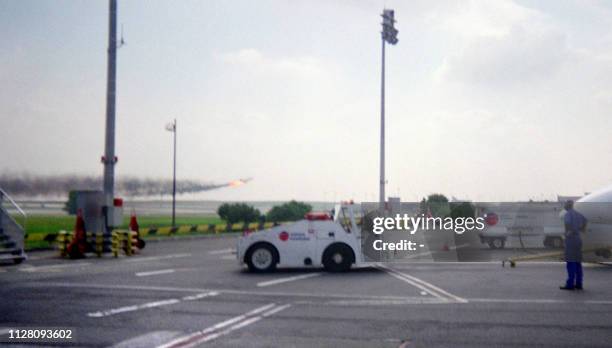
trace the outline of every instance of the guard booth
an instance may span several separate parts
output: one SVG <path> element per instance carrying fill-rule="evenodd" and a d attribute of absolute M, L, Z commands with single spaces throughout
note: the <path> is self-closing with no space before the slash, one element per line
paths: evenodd
<path fill-rule="evenodd" d="M 76 207 L 78 212 L 80 209 L 85 224 L 85 228 L 88 235 L 88 243 L 93 246 L 101 234 L 103 241 L 103 252 L 110 252 L 111 248 L 111 233 L 113 229 L 121 226 L 123 222 L 123 200 L 120 198 L 115 198 L 111 207 L 105 206 L 105 197 L 103 191 L 93 190 L 76 191 Z"/>

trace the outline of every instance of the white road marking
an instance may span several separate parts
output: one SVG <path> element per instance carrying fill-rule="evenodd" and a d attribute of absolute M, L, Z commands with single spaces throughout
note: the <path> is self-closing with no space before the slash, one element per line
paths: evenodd
<path fill-rule="evenodd" d="M 160 270 L 141 272 L 136 272 L 135 275 L 139 277 L 151 276 L 153 275 L 166 274 L 173 273 L 176 271 L 173 269 L 162 269 L 164 270 Z"/>
<path fill-rule="evenodd" d="M 279 284 L 298 280 L 310 278 L 321 275 L 321 273 L 313 273 L 309 274 L 301 275 L 298 276 L 286 277 L 268 281 L 261 282 L 257 283 L 257 287 L 265 287 Z"/>
<path fill-rule="evenodd" d="M 227 249 L 223 249 L 219 250 L 209 251 L 208 254 L 212 255 L 229 254 L 234 253 L 235 249 L 229 248 Z"/>
<path fill-rule="evenodd" d="M 189 257 L 192 255 L 189 253 L 181 253 L 177 254 L 171 254 L 159 256 L 141 257 L 131 258 L 127 258 L 121 261 L 124 262 L 130 263 L 133 262 L 144 262 L 148 261 L 161 260 L 179 258 Z"/>
<path fill-rule="evenodd" d="M 9 328 L 2 328 L 4 329 L 0 329 L 0 336 L 3 335 L 10 333 L 10 331 L 13 329 Z"/>
<path fill-rule="evenodd" d="M 214 291 L 210 292 L 202 293 L 194 295 L 186 296 L 181 299 L 184 301 L 191 301 L 212 296 L 214 296 L 218 295 L 218 292 L 215 292 Z"/>
<path fill-rule="evenodd" d="M 460 303 L 466 303 L 467 300 L 454 295 L 432 284 L 420 279 L 404 273 L 398 271 L 381 264 L 376 266 L 390 275 L 398 279 L 408 283 L 435 297 L 452 301 Z"/>
<path fill-rule="evenodd" d="M 28 284 L 44 287 L 77 288 L 90 288 L 103 289 L 126 290 L 154 291 L 163 292 L 185 292 L 189 293 L 200 292 L 216 292 L 220 294 L 228 294 L 258 296 L 279 298 L 277 297 L 297 297 L 310 298 L 333 299 L 396 300 L 404 300 L 408 301 L 415 297 L 377 295 L 377 296 L 370 295 L 340 294 L 309 293 L 291 292 L 265 291 L 255 291 L 228 289 L 181 288 L 177 287 L 148 286 L 134 285 L 119 285 L 76 283 L 36 282 L 32 282 Z M 504 303 L 508 302 L 519 303 L 563 303 L 576 305 L 591 304 L 612 305 L 612 300 L 593 300 L 579 301 L 574 299 L 570 300 L 530 299 L 464 298 L 469 303 L 470 301 L 479 302 Z M 299 301 L 294 302 L 299 304 Z"/>
<path fill-rule="evenodd" d="M 145 334 L 134 337 L 120 342 L 112 346 L 111 348 L 147 348 L 159 345 L 180 335 L 182 333 L 178 331 L 157 331 L 149 332 Z"/>
<path fill-rule="evenodd" d="M 122 313 L 131 312 L 146 309 L 169 305 L 178 303 L 182 301 L 181 299 L 172 298 L 172 299 L 163 300 L 159 301 L 151 302 L 138 305 L 134 305 L 116 308 L 103 311 L 92 312 L 87 314 L 90 318 L 91 317 L 97 318 L 110 316 Z M 205 296 L 202 294 L 194 295 L 199 298 L 218 295 L 218 292 L 210 292 Z M 193 298 L 185 299 L 182 300 L 193 300 L 197 298 Z"/>
<path fill-rule="evenodd" d="M 236 260 L 236 256 L 234 255 L 224 255 L 220 257 L 222 258 L 220 259 L 225 260 Z"/>
<path fill-rule="evenodd" d="M 31 265 L 20 267 L 18 271 L 27 272 L 32 272 L 49 271 L 60 270 L 63 268 L 75 268 L 79 267 L 90 266 L 91 264 L 87 262 L 79 262 L 75 263 L 67 263 L 47 265 L 37 266 L 31 266 Z"/>
<path fill-rule="evenodd" d="M 128 312 L 157 307 L 173 304 L 180 302 L 180 299 L 170 299 L 166 300 L 159 301 L 146 303 L 145 304 L 122 307 L 117 308 L 108 310 L 89 313 L 87 315 L 90 317 L 96 317 L 96 318 L 114 315 L 122 313 Z"/>
<path fill-rule="evenodd" d="M 204 335 L 246 319 L 250 315 L 254 315 L 258 313 L 270 309 L 276 305 L 272 303 L 267 305 L 260 307 L 241 315 L 231 318 L 207 328 L 176 339 L 157 347 L 158 348 L 167 348 L 172 347 L 178 344 L 186 343 L 190 340 L 202 335 Z"/>
<path fill-rule="evenodd" d="M 229 319 L 197 332 L 178 338 L 156 348 L 177 348 L 175 347 L 188 348 L 193 347 L 212 340 L 252 324 L 264 318 L 279 312 L 291 306 L 290 304 L 278 306 L 274 303 L 271 303 L 241 315 Z M 226 327 L 228 328 L 221 330 Z"/>
<path fill-rule="evenodd" d="M 412 298 L 389 300 L 374 299 L 368 300 L 338 300 L 328 301 L 324 303 L 325 305 L 344 306 L 377 306 L 400 305 L 423 304 L 434 304 L 447 303 L 446 300 L 435 298 L 429 297 L 425 298 L 421 297 L 414 297 Z M 317 305 L 311 301 L 304 301 L 298 303 L 302 304 Z"/>

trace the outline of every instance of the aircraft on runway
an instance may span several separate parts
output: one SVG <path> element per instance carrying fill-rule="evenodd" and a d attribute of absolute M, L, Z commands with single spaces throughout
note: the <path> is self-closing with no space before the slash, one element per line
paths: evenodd
<path fill-rule="evenodd" d="M 586 195 L 574 203 L 574 209 L 582 214 L 586 217 L 588 222 L 586 231 L 582 236 L 584 250 L 594 249 L 595 255 L 609 258 L 611 254 L 612 242 L 612 185 Z"/>
<path fill-rule="evenodd" d="M 497 211 L 493 213 L 494 209 L 501 209 L 500 206 L 494 207 L 489 207 L 489 212 L 485 216 L 487 220 L 487 229 L 480 233 L 481 243 L 488 243 L 492 249 L 502 249 L 508 237 L 518 238 L 523 249 L 523 239 L 540 235 L 544 237 L 543 244 L 548 248 L 563 249 L 565 230 L 563 219 L 565 212 L 561 207 L 562 202 L 543 205 L 539 203 L 534 206 L 526 205 L 512 210 L 513 206 L 506 207 L 502 212 L 502 218 L 498 218 Z M 587 229 L 581 236 L 583 244 L 583 251 L 587 261 L 596 261 L 600 258 L 609 259 L 612 255 L 612 185 L 583 196 L 574 202 L 574 209 L 584 215 L 587 219 Z M 559 256 L 563 254 L 562 252 L 554 252 L 531 255 L 524 257 L 511 258 L 511 260 L 529 260 Z M 489 213 L 496 218 L 490 223 L 488 218 Z M 548 212 L 550 207 L 554 208 Z M 555 207 L 558 203 L 559 207 Z"/>

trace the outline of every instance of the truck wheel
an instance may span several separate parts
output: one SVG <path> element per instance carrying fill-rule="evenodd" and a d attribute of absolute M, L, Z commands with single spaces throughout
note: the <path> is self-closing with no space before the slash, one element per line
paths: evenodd
<path fill-rule="evenodd" d="M 488 244 L 491 249 L 503 249 L 505 246 L 505 240 L 502 238 L 491 238 L 488 240 Z"/>
<path fill-rule="evenodd" d="M 341 245 L 330 246 L 325 252 L 323 258 L 323 264 L 326 270 L 330 272 L 345 272 L 349 270 L 353 262 L 353 254 L 351 250 L 348 246 L 340 244 Z"/>
<path fill-rule="evenodd" d="M 267 244 L 260 244 L 250 248 L 246 256 L 246 262 L 250 271 L 257 273 L 269 272 L 273 271 L 276 267 L 277 263 L 275 249 L 274 251 L 273 247 Z"/>

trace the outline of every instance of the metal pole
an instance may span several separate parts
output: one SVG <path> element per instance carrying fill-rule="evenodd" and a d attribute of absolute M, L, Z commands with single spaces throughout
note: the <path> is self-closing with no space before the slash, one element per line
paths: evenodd
<path fill-rule="evenodd" d="M 114 188 L 114 178 L 115 152 L 115 111 L 116 89 L 116 58 L 117 44 L 116 40 L 117 28 L 117 0 L 109 0 L 109 32 L 108 51 L 107 74 L 106 116 L 105 153 L 103 160 L 104 166 L 104 170 L 103 187 L 106 204 L 109 208 L 113 206 Z"/>
<path fill-rule="evenodd" d="M 382 43 L 382 59 L 381 82 L 381 117 L 380 140 L 380 185 L 379 200 L 380 208 L 384 210 L 386 198 L 385 197 L 385 41 L 384 37 L 381 39 Z"/>
<path fill-rule="evenodd" d="M 175 222 L 176 192 L 176 146 L 177 130 L 177 126 L 176 119 L 174 119 L 174 145 L 173 166 L 173 188 L 172 209 L 172 226 L 174 227 L 176 226 Z"/>

